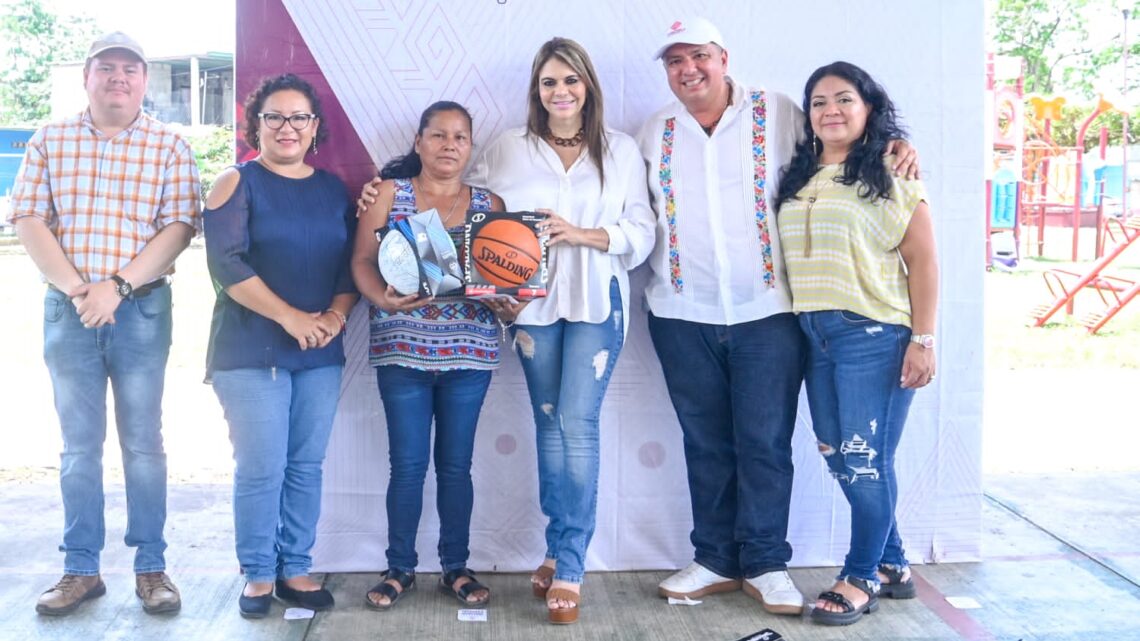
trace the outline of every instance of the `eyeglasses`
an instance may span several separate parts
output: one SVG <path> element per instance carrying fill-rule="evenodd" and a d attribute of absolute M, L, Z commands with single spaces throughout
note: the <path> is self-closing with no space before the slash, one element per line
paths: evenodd
<path fill-rule="evenodd" d="M 266 126 L 272 130 L 278 130 L 282 128 L 287 120 L 293 129 L 299 131 L 305 129 L 311 121 L 317 118 L 316 114 L 306 113 L 296 113 L 286 117 L 282 114 L 269 112 L 270 113 L 259 113 L 258 117 L 263 121 Z"/>

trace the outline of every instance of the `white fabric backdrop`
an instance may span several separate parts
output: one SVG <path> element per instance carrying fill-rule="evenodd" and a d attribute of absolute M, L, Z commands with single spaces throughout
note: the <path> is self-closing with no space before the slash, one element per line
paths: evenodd
<path fill-rule="evenodd" d="M 670 98 L 662 67 L 650 59 L 658 36 L 673 20 L 691 11 L 707 16 L 723 29 L 733 77 L 800 98 L 803 82 L 814 68 L 840 58 L 857 63 L 883 82 L 903 114 L 919 149 L 937 226 L 943 273 L 938 385 L 918 393 L 898 458 L 900 480 L 899 521 L 912 561 L 976 560 L 980 553 L 980 442 L 982 394 L 982 2 L 973 0 L 921 3 L 910 0 L 806 0 L 799 2 L 682 2 L 675 0 L 587 0 L 573 4 L 554 0 L 283 0 L 292 17 L 377 165 L 408 149 L 421 110 L 433 100 L 455 99 L 474 113 L 476 144 L 523 120 L 529 67 L 536 47 L 554 34 L 574 38 L 589 49 L 602 80 L 609 124 L 634 134 L 642 118 Z M 590 570 L 673 568 L 692 559 L 688 536 L 691 520 L 680 433 L 647 332 L 643 302 L 635 295 L 628 341 L 619 360 L 603 410 L 601 480 L 596 534 L 587 561 Z M 315 556 L 319 571 L 373 571 L 386 568 L 385 492 L 388 470 L 384 420 L 372 371 L 366 363 L 366 316 L 359 308 L 350 323 L 349 352 L 341 404 L 325 468 L 325 500 Z M 531 570 L 543 556 L 543 518 L 538 508 L 533 428 L 524 380 L 512 353 L 495 377 L 480 421 L 473 474 L 476 491 L 470 565 L 477 570 Z M 816 451 L 803 398 L 794 446 L 796 470 L 790 531 L 795 565 L 839 565 L 847 548 L 847 506 Z M 437 569 L 434 471 L 429 470 L 418 546 L 422 571 Z M 634 278 L 636 293 L 645 277 L 639 271 Z"/>

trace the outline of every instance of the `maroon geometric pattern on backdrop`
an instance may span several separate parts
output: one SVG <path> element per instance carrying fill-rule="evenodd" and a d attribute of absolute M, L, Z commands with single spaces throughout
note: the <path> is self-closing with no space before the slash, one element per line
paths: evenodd
<path fill-rule="evenodd" d="M 235 98 L 237 105 L 238 160 L 250 159 L 256 153 L 243 142 L 244 111 L 243 106 L 246 96 L 258 86 L 263 78 L 291 72 L 311 83 L 320 99 L 324 116 L 323 125 L 329 133 L 326 146 L 321 147 L 318 154 L 308 156 L 308 161 L 315 166 L 337 174 L 344 182 L 350 194 L 357 194 L 361 186 L 376 173 L 368 153 L 296 27 L 290 15 L 280 0 L 239 0 L 236 4 L 237 24 L 235 66 Z"/>

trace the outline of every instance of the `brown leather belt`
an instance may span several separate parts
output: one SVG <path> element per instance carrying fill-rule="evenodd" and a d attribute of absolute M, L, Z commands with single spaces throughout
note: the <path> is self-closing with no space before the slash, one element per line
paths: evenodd
<path fill-rule="evenodd" d="M 143 298 L 149 295 L 156 290 L 169 285 L 169 277 L 163 276 L 158 279 L 133 289 L 131 296 L 133 298 Z M 48 287 L 53 290 L 64 294 L 64 292 L 49 282 Z"/>

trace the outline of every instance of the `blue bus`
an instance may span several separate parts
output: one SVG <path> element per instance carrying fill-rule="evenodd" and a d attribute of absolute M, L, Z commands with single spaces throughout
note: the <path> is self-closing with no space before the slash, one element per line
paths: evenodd
<path fill-rule="evenodd" d="M 19 128 L 0 128 L 0 231 L 7 232 L 5 220 L 8 213 L 8 200 L 14 184 L 23 157 L 27 142 L 31 137 L 35 130 Z"/>

